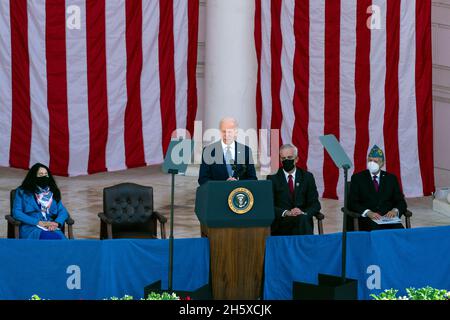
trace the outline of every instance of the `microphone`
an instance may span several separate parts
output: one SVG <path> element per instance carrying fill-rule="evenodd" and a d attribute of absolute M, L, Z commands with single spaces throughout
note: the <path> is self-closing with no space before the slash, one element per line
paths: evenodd
<path fill-rule="evenodd" d="M 232 169 L 234 173 L 233 172 L 233 177 L 239 180 L 245 173 L 247 169 L 245 164 L 243 164 L 240 166 L 238 166 L 237 160 L 234 160 L 234 163 L 232 163 Z"/>

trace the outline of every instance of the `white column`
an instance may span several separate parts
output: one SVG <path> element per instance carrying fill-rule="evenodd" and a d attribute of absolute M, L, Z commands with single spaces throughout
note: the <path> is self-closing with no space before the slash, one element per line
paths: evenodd
<path fill-rule="evenodd" d="M 227 115 L 238 119 L 239 127 L 244 130 L 256 129 L 256 109 L 255 105 L 256 97 L 257 65 L 254 36 L 254 23 L 255 5 L 254 0 L 206 0 L 206 30 L 205 53 L 205 80 L 204 84 L 205 104 L 203 119 L 203 129 L 218 128 L 219 120 Z M 252 140 L 250 145 L 255 153 L 256 146 Z M 238 140 L 242 139 L 241 135 Z"/>

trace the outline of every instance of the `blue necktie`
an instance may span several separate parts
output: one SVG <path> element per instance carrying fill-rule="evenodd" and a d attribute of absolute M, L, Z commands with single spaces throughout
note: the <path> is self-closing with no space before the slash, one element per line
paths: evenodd
<path fill-rule="evenodd" d="M 231 177 L 233 176 L 233 172 L 231 164 L 233 162 L 232 158 L 231 149 L 230 151 L 230 146 L 227 146 L 227 152 L 226 150 L 225 158 L 227 170 L 229 177 Z"/>

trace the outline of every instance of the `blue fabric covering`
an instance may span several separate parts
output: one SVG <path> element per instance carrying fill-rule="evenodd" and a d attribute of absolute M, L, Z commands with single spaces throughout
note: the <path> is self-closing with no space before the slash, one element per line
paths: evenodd
<path fill-rule="evenodd" d="M 45 230 L 41 231 L 39 238 L 41 240 L 59 240 L 63 238 L 60 235 L 60 234 L 50 231 L 43 231 Z"/>
<path fill-rule="evenodd" d="M 399 295 L 406 295 L 406 288 L 412 287 L 419 288 L 427 286 L 431 286 L 436 288 L 450 290 L 450 277 L 448 273 L 450 269 L 450 227 L 435 227 L 431 228 L 418 228 L 399 230 L 385 230 L 370 232 L 349 232 L 347 240 L 347 278 L 358 279 L 358 299 L 371 299 L 370 294 L 378 294 L 386 289 L 399 289 Z M 318 273 L 341 276 L 341 247 L 342 233 L 335 234 L 306 236 L 289 236 L 269 237 L 266 244 L 265 269 L 264 299 L 292 299 L 292 282 L 296 281 L 317 284 Z M 380 289 L 370 287 L 374 284 L 373 277 L 374 273 L 369 266 L 379 267 L 380 275 Z"/>
<path fill-rule="evenodd" d="M 168 248 L 169 240 L 134 240 L 128 239 L 106 240 L 81 240 L 57 241 L 0 239 L 0 299 L 30 299 L 33 294 L 37 294 L 44 299 L 70 299 L 77 300 L 109 298 L 113 296 L 121 297 L 128 293 L 136 299 L 142 298 L 145 286 L 158 280 L 162 280 L 163 289 L 168 287 Z M 196 239 L 174 239 L 174 262 L 173 289 L 190 291 L 199 288 L 208 282 L 209 270 L 209 242 L 205 237 Z M 74 274 L 80 275 L 78 284 Z M 79 284 L 80 289 L 73 288 Z"/>
<path fill-rule="evenodd" d="M 140 299 L 143 295 L 143 288 L 147 285 L 161 279 L 164 289 L 168 284 L 168 240 L 134 240 L 129 239 L 107 240 L 81 240 L 59 241 L 0 239 L 0 299 L 30 299 L 34 293 L 45 299 L 102 299 L 114 296 L 121 297 L 127 294 Z M 450 290 L 450 278 L 447 273 L 450 268 L 450 227 L 435 227 L 398 230 L 385 230 L 370 232 L 352 232 L 348 234 L 347 251 L 347 277 L 357 279 L 359 299 L 370 299 L 370 293 L 378 294 L 385 289 L 395 288 L 400 290 L 399 294 L 405 295 L 408 287 L 418 288 L 428 286 Z M 341 233 L 324 235 L 269 237 L 266 244 L 264 299 L 292 299 L 292 281 L 316 283 L 318 273 L 341 276 Z M 175 290 L 193 291 L 208 282 L 209 270 L 209 243 L 207 238 L 192 239 L 175 239 L 174 244 L 174 271 L 173 286 Z M 369 288 L 368 284 L 374 284 L 372 266 L 379 269 L 380 288 Z M 78 284 L 75 275 L 80 275 Z"/>

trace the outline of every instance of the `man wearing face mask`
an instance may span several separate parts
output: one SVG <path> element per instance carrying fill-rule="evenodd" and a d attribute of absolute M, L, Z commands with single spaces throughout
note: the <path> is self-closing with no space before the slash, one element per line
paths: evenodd
<path fill-rule="evenodd" d="M 380 169 L 384 166 L 384 153 L 376 144 L 371 150 L 368 156 L 367 170 L 354 174 L 351 179 L 351 184 L 348 201 L 348 206 L 351 211 L 361 214 L 359 220 L 360 230 L 367 231 L 382 229 L 394 229 L 403 228 L 402 223 L 388 224 L 378 224 L 374 222 L 383 216 L 391 218 L 399 217 L 406 212 L 407 206 L 402 193 L 396 176 Z"/>
<path fill-rule="evenodd" d="M 282 167 L 278 169 L 276 174 L 267 176 L 268 180 L 272 181 L 275 213 L 275 219 L 271 227 L 271 235 L 298 235 L 313 234 L 313 218 L 314 214 L 320 211 L 321 207 L 318 197 L 317 189 L 314 178 L 312 174 L 295 166 L 298 161 L 298 151 L 296 147 L 290 144 L 284 144 L 280 149 L 279 154 Z"/>

